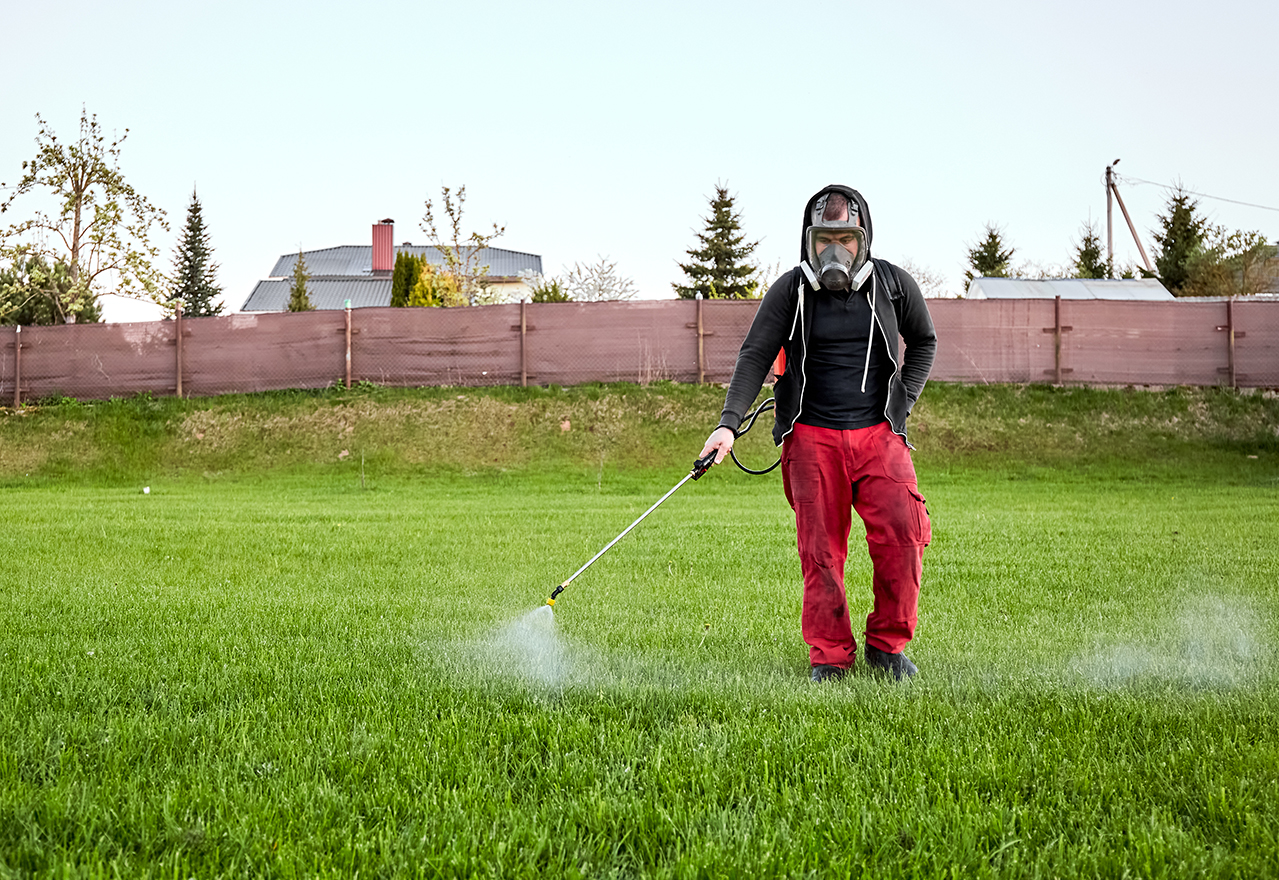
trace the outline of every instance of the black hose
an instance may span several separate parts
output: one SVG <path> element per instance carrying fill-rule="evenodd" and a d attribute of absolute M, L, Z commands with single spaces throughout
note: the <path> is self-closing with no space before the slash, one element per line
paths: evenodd
<path fill-rule="evenodd" d="M 742 424 L 746 426 L 734 432 L 735 438 L 739 438 L 750 431 L 759 415 L 765 412 L 775 409 L 775 398 L 768 398 L 760 404 L 759 408 L 743 416 Z M 767 468 L 760 470 L 748 468 L 738 460 L 732 448 L 730 448 L 730 455 L 737 466 L 746 473 L 753 475 L 764 475 L 775 469 L 780 463 L 780 458 Z"/>

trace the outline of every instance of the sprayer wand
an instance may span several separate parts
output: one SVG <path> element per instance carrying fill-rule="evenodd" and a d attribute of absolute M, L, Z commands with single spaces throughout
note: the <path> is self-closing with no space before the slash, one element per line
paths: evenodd
<path fill-rule="evenodd" d="M 568 578 L 555 588 L 547 601 L 547 605 L 554 606 L 557 597 L 575 578 L 587 569 L 636 526 L 689 480 L 698 480 L 715 462 L 717 451 L 713 450 L 703 458 L 696 460 L 691 471 L 664 495 L 618 535 Z"/>

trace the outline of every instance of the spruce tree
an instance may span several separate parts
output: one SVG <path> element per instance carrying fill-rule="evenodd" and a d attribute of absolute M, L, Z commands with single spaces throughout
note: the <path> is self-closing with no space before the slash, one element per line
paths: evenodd
<path fill-rule="evenodd" d="M 1206 220 L 1195 213 L 1199 203 L 1191 198 L 1179 184 L 1169 196 L 1166 214 L 1157 216 L 1161 228 L 1153 234 L 1158 247 L 1155 263 L 1161 281 L 1175 295 L 1179 295 L 1190 281 L 1192 260 L 1203 247 L 1206 234 L 1208 230 Z"/>
<path fill-rule="evenodd" d="M 400 251 L 396 256 L 392 277 L 390 307 L 404 307 L 408 305 L 409 294 L 412 289 L 414 280 L 413 273 L 414 257 L 410 254 Z"/>
<path fill-rule="evenodd" d="M 290 295 L 288 306 L 289 312 L 302 312 L 316 309 L 310 299 L 307 288 L 309 277 L 302 251 L 300 249 L 293 271 L 293 280 L 290 290 Z"/>
<path fill-rule="evenodd" d="M 184 316 L 191 317 L 215 316 L 222 313 L 224 305 L 213 302 L 223 293 L 216 283 L 217 264 L 213 262 L 208 232 L 202 217 L 202 207 L 194 187 L 184 229 L 176 249 L 173 276 L 169 302 L 181 301 Z"/>
<path fill-rule="evenodd" d="M 701 246 L 686 251 L 691 261 L 679 264 L 689 281 L 687 285 L 672 284 L 679 298 L 694 299 L 699 292 L 703 298 L 746 299 L 758 296 L 758 282 L 754 280 L 759 268 L 747 261 L 760 242 L 746 242 L 740 223 L 740 213 L 733 210 L 735 200 L 726 187 L 716 184 L 716 197 L 710 200 L 711 216 L 703 218 L 706 225 L 705 232 L 696 233 Z"/>
<path fill-rule="evenodd" d="M 1098 279 L 1111 278 L 1112 268 L 1108 260 L 1104 259 L 1102 244 L 1094 224 L 1090 221 L 1081 228 L 1081 239 L 1075 247 L 1073 265 L 1075 278 Z"/>
<path fill-rule="evenodd" d="M 965 290 L 973 279 L 979 277 L 1009 277 L 1010 266 L 1015 249 L 1004 241 L 1001 230 L 993 224 L 987 223 L 985 227 L 986 235 L 978 244 L 969 249 L 968 256 L 970 267 L 965 273 Z"/>
<path fill-rule="evenodd" d="M 421 305 L 421 302 L 413 302 L 413 291 L 419 287 L 423 274 L 434 270 L 424 254 L 416 255 L 402 252 L 397 255 L 393 271 L 390 306 L 405 307 L 412 305 Z"/>

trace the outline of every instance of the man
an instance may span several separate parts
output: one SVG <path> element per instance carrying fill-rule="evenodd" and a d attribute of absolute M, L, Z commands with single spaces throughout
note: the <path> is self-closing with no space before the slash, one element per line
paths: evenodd
<path fill-rule="evenodd" d="M 768 289 L 738 356 L 719 425 L 707 440 L 702 457 L 717 449 L 717 462 L 724 458 L 774 359 L 785 364 L 774 390 L 776 400 L 774 438 L 780 447 L 785 494 L 795 513 L 803 582 L 802 632 L 810 648 L 811 679 L 818 682 L 841 678 L 854 667 L 856 650 L 845 593 L 844 572 L 853 508 L 863 520 L 873 569 L 873 609 L 866 621 L 864 662 L 898 680 L 918 672 L 902 650 L 914 635 L 924 547 L 931 541 L 931 528 L 906 442 L 905 419 L 923 389 L 936 353 L 936 336 L 918 284 L 902 269 L 871 257 L 872 224 L 864 197 L 846 186 L 828 186 L 812 197 L 805 207 L 801 238 L 801 263 Z M 899 335 L 906 344 L 899 363 Z"/>

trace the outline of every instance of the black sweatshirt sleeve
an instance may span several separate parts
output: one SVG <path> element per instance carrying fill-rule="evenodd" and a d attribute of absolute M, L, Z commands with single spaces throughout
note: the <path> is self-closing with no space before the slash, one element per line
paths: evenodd
<path fill-rule="evenodd" d="M 936 334 L 925 300 L 917 283 L 909 274 L 897 267 L 892 267 L 902 288 L 903 299 L 899 323 L 899 332 L 906 345 L 901 370 L 901 378 L 907 390 L 909 402 L 912 406 L 922 392 L 935 359 L 937 344 Z"/>
<path fill-rule="evenodd" d="M 728 388 L 719 425 L 736 431 L 740 426 L 743 417 L 757 396 L 770 367 L 787 338 L 793 317 L 798 268 L 780 277 L 765 294 L 746 337 L 739 351 L 733 375 Z"/>

